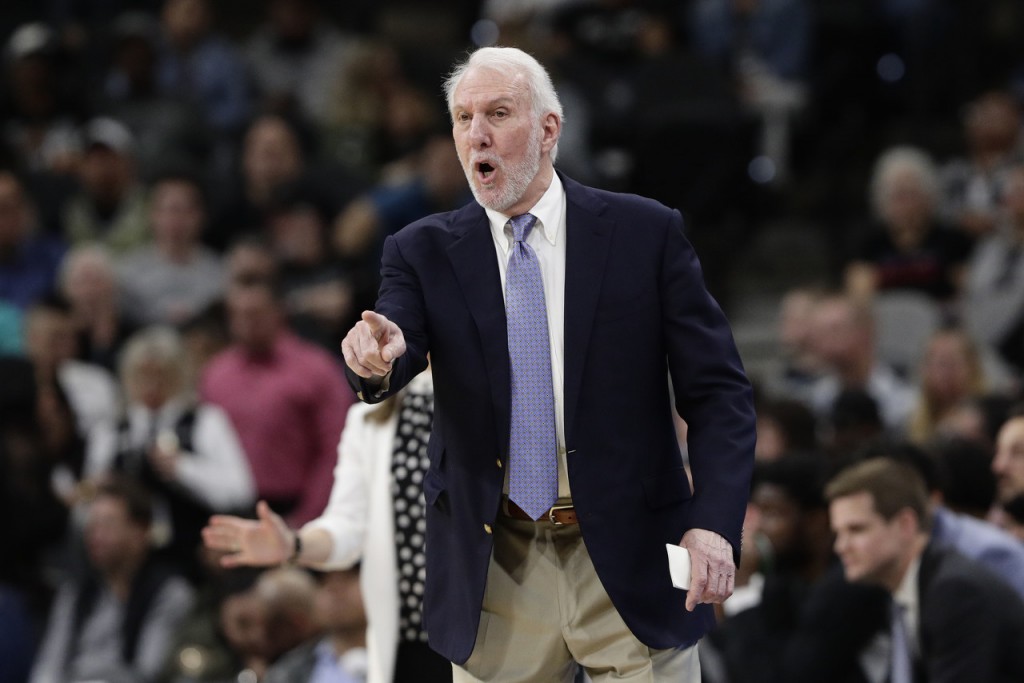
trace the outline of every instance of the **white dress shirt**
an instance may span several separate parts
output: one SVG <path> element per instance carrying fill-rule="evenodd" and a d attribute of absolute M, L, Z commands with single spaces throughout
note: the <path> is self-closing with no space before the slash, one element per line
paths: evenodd
<path fill-rule="evenodd" d="M 195 408 L 195 420 L 192 433 L 193 451 L 178 459 L 176 472 L 178 483 L 217 512 L 251 505 L 256 499 L 255 483 L 245 454 L 233 425 L 222 409 L 213 404 L 199 403 Z M 148 443 L 152 434 L 168 430 L 173 431 L 179 420 L 193 403 L 182 399 L 170 399 L 156 414 L 141 405 L 131 404 L 126 412 L 128 434 L 126 443 L 121 444 L 118 425 L 111 422 L 98 426 L 88 447 L 84 469 L 85 477 L 95 477 L 108 473 L 113 466 L 120 444 L 140 448 Z"/>
<path fill-rule="evenodd" d="M 899 586 L 893 594 L 893 599 L 896 604 L 903 608 L 903 617 L 909 644 L 915 657 L 920 657 L 921 651 L 919 633 L 919 584 L 920 554 L 912 562 L 903 577 Z"/>
<path fill-rule="evenodd" d="M 557 174 L 553 174 L 551 183 L 542 197 L 528 212 L 538 218 L 526 241 L 536 254 L 539 263 L 544 290 L 548 321 L 558 458 L 558 498 L 568 498 L 570 494 L 565 456 L 564 381 L 564 298 L 566 266 L 566 200 L 563 186 Z M 514 240 L 507 226 L 510 216 L 485 208 L 494 240 L 503 294 L 505 290 L 507 267 Z M 508 489 L 506 473 L 506 494 Z"/>

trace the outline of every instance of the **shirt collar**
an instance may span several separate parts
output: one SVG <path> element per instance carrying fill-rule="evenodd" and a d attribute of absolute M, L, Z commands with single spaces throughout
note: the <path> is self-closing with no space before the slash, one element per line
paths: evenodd
<path fill-rule="evenodd" d="M 547 189 L 540 199 L 528 212 L 534 215 L 545 239 L 552 245 L 556 245 L 562 220 L 564 205 L 564 188 L 557 173 L 552 173 L 552 180 Z M 508 240 L 505 233 L 505 227 L 511 216 L 485 207 L 494 239 L 508 249 Z"/>
<path fill-rule="evenodd" d="M 918 581 L 921 558 L 919 554 L 910 564 L 893 596 L 893 600 L 903 607 L 910 613 L 916 613 L 918 598 Z"/>

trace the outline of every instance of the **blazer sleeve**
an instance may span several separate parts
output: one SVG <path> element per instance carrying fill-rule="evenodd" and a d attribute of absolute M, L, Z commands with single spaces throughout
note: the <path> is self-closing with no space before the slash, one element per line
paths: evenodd
<path fill-rule="evenodd" d="M 392 372 L 383 386 L 368 382 L 354 373 L 346 366 L 345 371 L 348 380 L 359 399 L 368 403 L 376 403 L 397 392 L 427 367 L 427 354 L 429 350 L 425 305 L 419 278 L 405 256 L 395 236 L 390 234 L 385 240 L 381 262 L 382 283 L 375 310 L 396 324 L 402 330 L 407 348 L 406 353 L 394 360 Z"/>
<path fill-rule="evenodd" d="M 738 557 L 754 459 L 755 425 L 752 390 L 745 373 L 726 317 L 707 289 L 696 253 L 684 235 L 682 218 L 678 211 L 671 211 L 663 256 L 660 286 L 667 353 L 676 409 L 688 425 L 687 447 L 694 488 L 690 526 L 715 531 L 729 541 Z"/>

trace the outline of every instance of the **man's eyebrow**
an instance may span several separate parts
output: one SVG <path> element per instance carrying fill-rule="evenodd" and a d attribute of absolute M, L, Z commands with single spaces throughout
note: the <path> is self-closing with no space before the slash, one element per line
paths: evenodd
<path fill-rule="evenodd" d="M 484 109 L 491 109 L 504 106 L 515 105 L 516 99 L 510 96 L 501 96 L 484 103 Z M 456 102 L 454 105 L 453 110 L 463 110 L 467 108 L 465 103 Z"/>

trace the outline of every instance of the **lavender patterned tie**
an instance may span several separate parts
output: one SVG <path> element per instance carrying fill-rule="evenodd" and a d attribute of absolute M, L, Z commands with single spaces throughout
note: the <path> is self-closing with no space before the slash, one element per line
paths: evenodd
<path fill-rule="evenodd" d="M 549 336 L 543 284 L 539 264 L 533 249 L 524 241 L 537 220 L 531 213 L 510 218 L 514 241 L 506 276 L 506 308 L 511 377 L 510 471 L 509 494 L 511 500 L 534 519 L 540 518 L 557 500 L 556 440 Z"/>
<path fill-rule="evenodd" d="M 892 654 L 890 662 L 890 672 L 889 683 L 913 683 L 913 674 L 912 657 L 910 648 L 909 637 L 905 620 L 904 606 L 892 600 L 890 604 L 890 619 L 892 642 Z"/>

